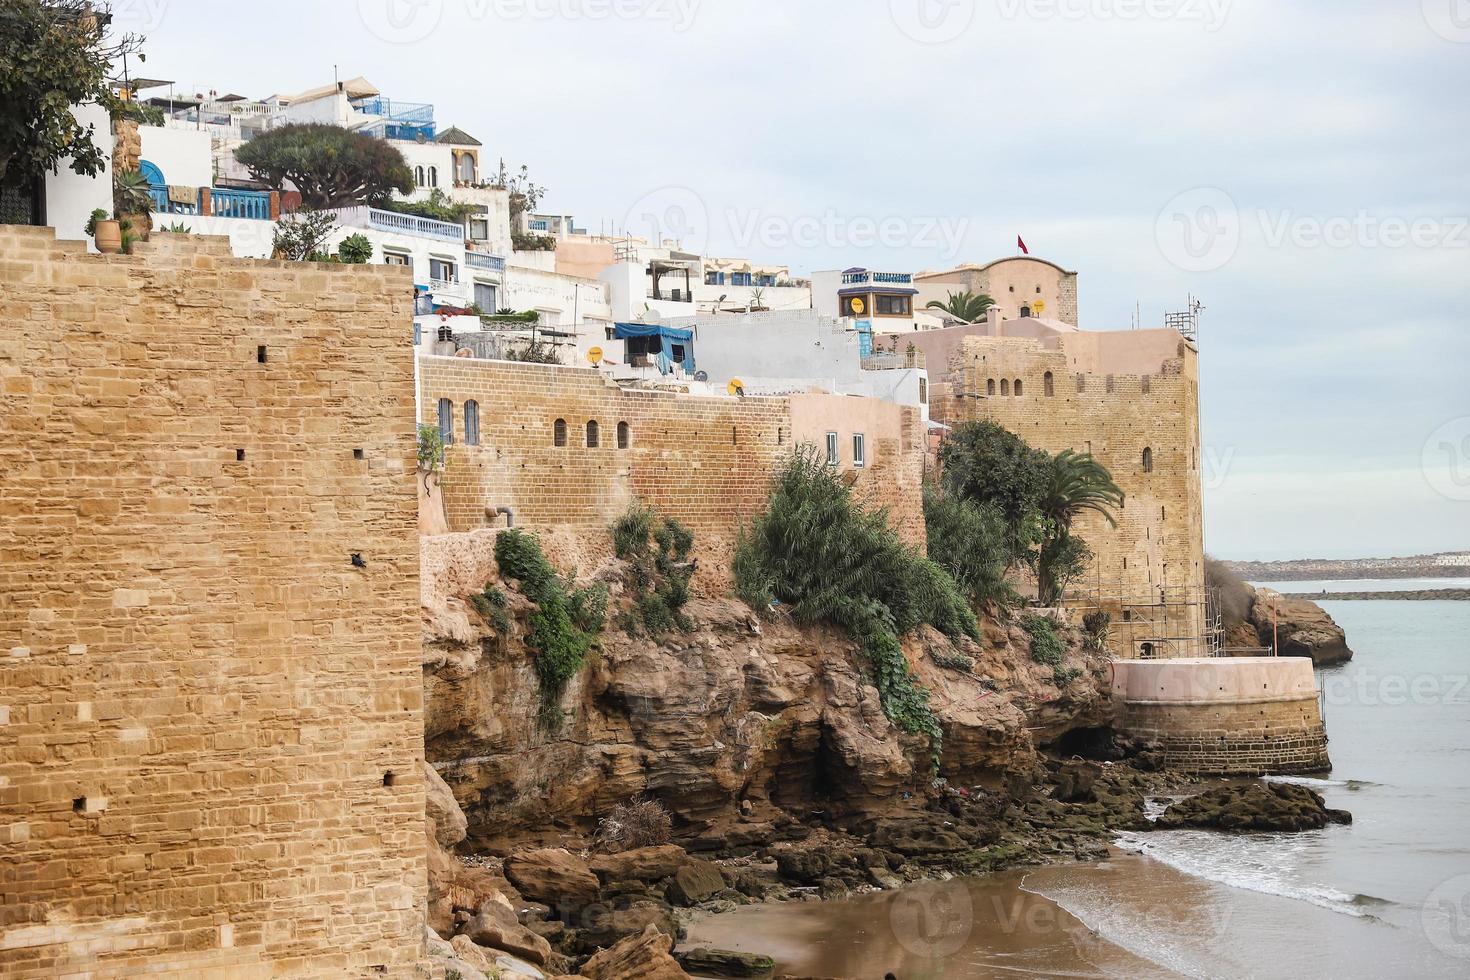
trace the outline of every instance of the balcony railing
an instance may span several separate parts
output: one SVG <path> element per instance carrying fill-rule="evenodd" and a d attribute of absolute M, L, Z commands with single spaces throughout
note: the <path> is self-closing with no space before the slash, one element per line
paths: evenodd
<path fill-rule="evenodd" d="M 245 219 L 271 220 L 270 194 L 266 192 L 213 188 L 211 192 L 211 211 L 214 216 Z"/>
<path fill-rule="evenodd" d="M 926 369 L 926 357 L 922 351 L 915 351 L 903 353 L 891 352 L 877 352 L 861 358 L 861 369 L 869 370 Z"/>
<path fill-rule="evenodd" d="M 372 208 L 366 208 L 368 226 L 377 230 L 421 237 L 426 237 L 448 242 L 463 243 L 465 236 L 463 225 L 445 222 L 414 215 Z"/>
<path fill-rule="evenodd" d="M 198 196 L 196 190 L 194 202 L 190 204 L 170 200 L 166 187 L 154 185 L 148 189 L 154 205 L 154 212 L 161 214 L 180 214 L 195 215 L 199 214 Z"/>
<path fill-rule="evenodd" d="M 861 272 L 843 273 L 842 278 L 842 284 L 880 284 L 911 285 L 913 275 L 906 273 L 876 272 L 862 271 Z"/>
<path fill-rule="evenodd" d="M 505 261 L 503 257 L 486 253 L 466 252 L 465 257 L 465 264 L 472 268 L 496 272 L 503 272 L 505 267 Z"/>
<path fill-rule="evenodd" d="M 399 102 L 383 97 L 371 97 L 355 101 L 353 105 L 356 110 L 365 114 L 380 116 L 397 123 L 418 124 L 434 124 L 434 106 L 430 104 Z"/>

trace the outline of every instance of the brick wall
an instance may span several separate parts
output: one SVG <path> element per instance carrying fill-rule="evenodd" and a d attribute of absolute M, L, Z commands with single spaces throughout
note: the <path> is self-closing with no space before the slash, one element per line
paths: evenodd
<path fill-rule="evenodd" d="M 133 256 L 90 256 L 44 229 L 0 228 L 0 305 L 11 328 L 0 342 L 0 948 L 0 974 L 121 976 L 175 970 L 203 976 L 412 975 L 422 965 L 425 892 L 417 540 L 407 273 L 392 268 L 233 260 L 225 240 L 157 234 Z"/>
<path fill-rule="evenodd" d="M 1202 588 L 1203 542 L 1199 463 L 1198 392 L 1195 351 L 1180 341 L 1175 358 L 1161 362 L 1157 373 L 1142 375 L 1074 373 L 1068 345 L 1097 341 L 1097 334 L 1064 337 L 1054 349 L 1028 338 L 967 337 L 951 359 L 946 383 L 935 385 L 930 414 L 947 425 L 989 418 L 1033 445 L 1054 453 L 1068 448 L 1091 453 L 1107 467 L 1127 497 L 1114 529 L 1100 515 L 1084 514 L 1075 527 L 1096 555 L 1089 576 L 1073 585 L 1073 591 L 1096 591 L 1106 596 L 1147 597 L 1166 587 L 1173 594 Z M 1201 607 L 1170 609 L 1171 620 L 1155 632 L 1166 637 L 1198 636 L 1203 629 Z M 1145 470 L 1144 450 L 1148 449 L 1153 469 Z M 1198 651 L 1158 649 L 1158 655 Z M 1138 650 L 1119 650 L 1121 656 L 1137 656 Z M 1019 379 L 1022 394 L 1014 394 Z"/>
<path fill-rule="evenodd" d="M 1124 733 L 1158 742 L 1168 767 L 1195 773 L 1248 776 L 1316 772 L 1330 769 L 1325 729 L 1315 694 L 1253 703 L 1189 704 L 1126 704 L 1118 726 Z"/>

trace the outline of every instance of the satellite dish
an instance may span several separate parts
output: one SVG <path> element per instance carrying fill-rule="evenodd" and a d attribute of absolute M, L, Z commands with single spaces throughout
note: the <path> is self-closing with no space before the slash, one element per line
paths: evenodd
<path fill-rule="evenodd" d="M 661 316 L 656 310 L 648 309 L 640 317 L 641 322 L 649 324 L 660 324 L 662 320 Z"/>
<path fill-rule="evenodd" d="M 732 378 L 727 385 L 727 393 L 731 395 L 744 395 L 744 384 L 739 378 Z"/>
<path fill-rule="evenodd" d="M 694 376 L 694 380 L 701 382 L 707 382 L 709 379 L 708 373 L 703 370 L 698 370 Z"/>

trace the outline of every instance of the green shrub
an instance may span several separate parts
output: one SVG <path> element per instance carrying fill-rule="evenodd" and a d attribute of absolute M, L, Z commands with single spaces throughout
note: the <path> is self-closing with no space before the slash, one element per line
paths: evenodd
<path fill-rule="evenodd" d="M 850 490 L 813 447 L 803 447 L 787 458 L 776 473 L 766 511 L 738 535 L 734 565 L 737 592 L 758 612 L 765 612 L 771 597 L 789 605 L 795 620 L 805 623 L 829 622 L 844 628 L 862 644 L 887 715 L 903 732 L 927 734 L 936 766 L 942 733 L 923 689 L 917 684 L 899 644 L 899 636 L 926 622 L 949 635 L 978 637 L 974 614 L 947 571 L 903 543 L 888 525 L 886 510 L 866 511 L 852 499 Z"/>
<path fill-rule="evenodd" d="M 348 264 L 364 264 L 370 261 L 374 252 L 374 246 L 368 238 L 360 233 L 354 233 L 344 238 L 339 244 L 337 255 L 341 262 Z"/>
<path fill-rule="evenodd" d="M 576 592 L 577 598 L 569 597 L 567 588 L 546 559 L 535 536 L 517 529 L 500 532 L 496 539 L 495 556 L 503 578 L 520 581 L 522 592 L 539 608 L 530 617 L 527 643 L 535 653 L 534 667 L 538 676 L 541 699 L 540 721 L 549 729 L 559 726 L 562 716 L 558 703 L 567 683 L 582 668 L 592 641 L 591 633 L 600 628 L 605 613 L 606 591 L 600 584 Z M 602 603 L 598 609 L 598 594 Z"/>
<path fill-rule="evenodd" d="M 647 634 L 655 638 L 674 628 L 688 631 L 694 626 L 681 610 L 690 598 L 690 580 L 693 570 L 689 557 L 694 541 L 692 532 L 677 521 L 662 516 L 652 509 L 635 502 L 610 528 L 615 554 L 630 563 L 633 605 L 629 613 L 618 615 L 618 624 L 630 635 Z"/>
<path fill-rule="evenodd" d="M 1008 545 L 1010 538 L 1005 517 L 1000 508 L 992 503 L 982 504 L 954 497 L 926 481 L 923 491 L 923 506 L 927 531 L 927 554 L 950 574 L 963 592 L 976 604 L 991 602 L 1003 605 L 1014 605 L 1019 599 L 1005 576 L 1013 558 Z"/>
<path fill-rule="evenodd" d="M 1024 619 L 1022 625 L 1030 637 L 1031 654 L 1034 661 L 1052 667 L 1052 681 L 1057 686 L 1062 688 L 1081 675 L 1082 671 L 1078 668 L 1066 668 L 1062 666 L 1066 651 L 1066 645 L 1053 620 L 1043 616 L 1030 615 Z"/>
<path fill-rule="evenodd" d="M 507 599 L 503 591 L 491 583 L 487 583 L 482 593 L 471 596 L 470 601 L 483 618 L 490 622 L 498 634 L 503 637 L 508 636 L 511 628 L 507 611 Z"/>
<path fill-rule="evenodd" d="M 437 425 L 427 424 L 419 424 L 418 429 L 417 449 L 418 469 L 429 474 L 442 470 L 445 459 L 445 445 L 440 431 Z"/>

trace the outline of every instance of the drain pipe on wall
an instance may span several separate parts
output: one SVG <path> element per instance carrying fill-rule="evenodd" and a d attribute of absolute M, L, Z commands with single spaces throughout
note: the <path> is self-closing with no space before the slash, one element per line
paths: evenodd
<path fill-rule="evenodd" d="M 507 519 L 507 527 L 512 529 L 515 525 L 514 509 L 507 506 L 499 506 L 495 508 L 495 514 L 504 514 Z"/>

